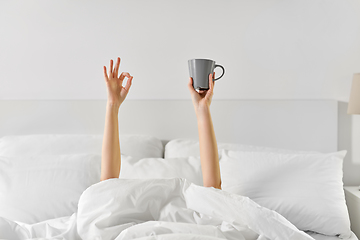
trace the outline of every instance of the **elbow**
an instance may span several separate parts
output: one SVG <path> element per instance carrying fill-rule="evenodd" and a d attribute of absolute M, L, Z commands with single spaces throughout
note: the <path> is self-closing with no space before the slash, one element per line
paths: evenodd
<path fill-rule="evenodd" d="M 119 172 L 117 171 L 105 171 L 103 172 L 102 172 L 100 177 L 100 181 L 102 181 L 110 179 L 119 178 Z"/>
<path fill-rule="evenodd" d="M 100 182 L 106 180 L 110 178 L 101 177 L 100 180 Z"/>
<path fill-rule="evenodd" d="M 217 189 L 221 189 L 221 179 L 217 181 L 207 181 L 203 183 L 204 187 L 212 187 Z"/>
<path fill-rule="evenodd" d="M 101 176 L 100 181 L 109 180 L 107 179 L 119 178 L 114 176 L 109 176 L 107 177 L 102 177 Z"/>

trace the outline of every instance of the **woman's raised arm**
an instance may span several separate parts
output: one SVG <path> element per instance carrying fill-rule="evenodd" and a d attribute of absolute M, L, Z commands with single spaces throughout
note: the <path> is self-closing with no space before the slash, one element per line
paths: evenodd
<path fill-rule="evenodd" d="M 193 80 L 191 77 L 188 86 L 188 87 L 191 94 L 192 100 L 197 118 L 199 139 L 200 147 L 200 155 L 203 178 L 203 183 L 205 187 L 212 187 L 216 188 L 221 189 L 221 180 L 219 162 L 218 151 L 216 139 L 210 112 L 210 106 L 213 94 L 214 84 L 213 80 L 214 76 L 214 72 L 213 74 L 209 74 L 209 90 L 201 90 L 197 93 L 193 87 Z"/>
<path fill-rule="evenodd" d="M 122 72 L 119 77 L 118 73 L 120 64 L 120 58 L 118 58 L 115 66 L 113 69 L 113 60 L 110 60 L 109 74 L 105 66 L 104 67 L 104 78 L 106 83 L 108 95 L 106 109 L 105 125 L 103 139 L 102 148 L 101 171 L 101 181 L 111 178 L 118 178 L 120 173 L 121 159 L 119 136 L 118 115 L 120 106 L 125 99 L 128 93 L 131 86 L 133 77 L 127 72 Z M 126 76 L 127 80 L 125 87 L 121 86 Z"/>

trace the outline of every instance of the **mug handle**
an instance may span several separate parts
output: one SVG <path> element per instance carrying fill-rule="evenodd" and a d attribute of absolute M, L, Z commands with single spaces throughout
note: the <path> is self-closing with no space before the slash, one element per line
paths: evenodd
<path fill-rule="evenodd" d="M 214 71 L 216 67 L 220 67 L 223 71 L 222 75 L 219 77 L 214 79 L 214 81 L 218 80 L 224 75 L 225 71 L 224 67 L 220 65 L 215 65 L 214 69 Z"/>

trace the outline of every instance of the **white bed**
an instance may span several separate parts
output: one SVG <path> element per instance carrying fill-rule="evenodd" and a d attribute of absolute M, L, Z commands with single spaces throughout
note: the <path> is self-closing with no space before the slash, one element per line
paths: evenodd
<path fill-rule="evenodd" d="M 202 209 L 195 197 L 189 197 L 189 190 L 196 192 L 205 190 L 196 186 L 202 183 L 198 157 L 196 121 L 190 101 L 141 101 L 129 100 L 120 109 L 121 146 L 123 157 L 121 179 L 146 179 L 180 177 L 196 184 L 190 186 L 182 180 L 165 180 L 151 184 L 153 186 L 162 185 L 165 193 L 171 181 L 175 187 L 171 192 L 185 197 L 184 203 L 194 213 L 218 219 L 237 227 L 237 233 L 225 229 L 228 225 L 222 225 L 221 234 L 213 232 L 218 238 L 239 239 L 238 231 L 247 239 L 285 239 L 281 232 L 293 231 L 290 239 L 301 239 L 311 235 L 314 239 L 340 239 L 310 232 L 305 237 L 292 229 L 293 224 L 302 230 L 315 230 L 332 235 L 338 233 L 346 239 L 357 240 L 353 233 L 347 231 L 346 213 L 341 202 L 345 201 L 342 190 L 342 172 L 340 168 L 344 153 L 336 153 L 338 141 L 338 103 L 332 100 L 312 101 L 213 101 L 212 112 L 220 152 L 224 194 L 211 189 L 203 194 L 213 195 L 215 199 L 229 200 L 240 194 L 251 197 L 247 205 L 229 205 L 221 211 L 226 212 L 233 206 L 251 210 L 243 212 L 244 216 L 255 214 L 258 208 L 251 204 L 256 202 L 265 206 L 258 216 L 268 216 L 269 223 L 264 227 L 261 220 L 235 218 L 229 214 L 220 215 L 215 211 L 206 211 L 223 206 L 205 199 L 208 208 Z M 2 172 L 0 190 L 1 226 L 0 240 L 6 229 L 13 229 L 13 239 L 24 239 L 43 234 L 47 239 L 56 236 L 60 239 L 76 238 L 73 231 L 78 231 L 83 239 L 89 239 L 97 234 L 105 239 L 116 239 L 115 235 L 103 231 L 106 227 L 100 223 L 85 221 L 92 217 L 97 219 L 105 212 L 115 213 L 118 209 L 112 208 L 110 202 L 118 199 L 110 192 L 118 186 L 131 185 L 133 180 L 120 180 L 112 187 L 108 184 L 98 183 L 101 142 L 105 111 L 105 101 L 0 101 L 0 168 Z M 168 226 L 164 223 L 177 218 L 170 213 L 164 217 L 165 205 L 158 209 L 158 215 L 149 222 L 122 234 L 118 239 L 147 236 L 147 239 L 176 239 L 200 239 L 193 227 L 174 225 Z M 293 171 L 295 167 L 289 167 L 289 162 L 304 171 L 297 178 L 286 176 L 265 187 L 266 177 L 272 177 L 261 172 L 271 167 L 282 158 L 279 164 L 287 171 L 278 171 L 277 176 Z M 307 200 L 309 204 L 298 209 L 299 202 L 290 200 L 291 184 L 282 184 L 283 179 L 294 181 L 302 187 L 299 191 L 309 192 Z M 208 239 L 212 230 L 220 226 L 205 217 L 197 225 L 209 225 L 209 229 L 199 231 Z M 100 191 L 92 189 L 102 189 L 107 197 L 101 201 L 101 206 L 90 211 L 88 205 L 97 205 L 91 199 Z M 271 226 L 279 216 L 267 208 L 283 213 L 290 222 L 284 221 L 277 231 Z M 315 189 L 311 184 L 304 185 L 304 176 L 314 182 L 333 180 L 331 184 Z M 236 174 L 236 166 L 239 172 L 250 167 L 258 177 L 246 183 L 249 188 L 240 187 L 239 183 L 247 182 L 246 177 L 253 179 L 249 171 Z M 320 220 L 315 221 L 307 216 L 306 209 L 315 212 Z M 317 193 L 330 194 L 335 200 L 327 202 L 324 197 Z M 274 192 L 278 199 L 283 199 L 283 203 L 271 202 Z M 23 172 L 27 172 L 27 187 L 23 186 Z M 60 184 L 42 184 L 45 178 Z M 40 206 L 35 191 L 42 191 Z M 323 216 L 327 209 L 336 206 L 328 216 Z M 260 162 L 257 169 L 248 162 Z M 137 187 L 141 189 L 151 180 L 147 180 Z M 184 217 L 172 222 L 183 222 L 189 218 Z M 186 236 L 179 233 L 180 229 L 188 231 Z M 322 174 L 323 165 L 328 165 L 327 170 Z M 113 234 L 119 234 L 120 223 Z M 153 191 L 146 201 L 155 197 Z M 91 184 L 85 195 L 81 193 Z M 176 204 L 170 210 L 177 212 Z M 83 235 L 88 231 L 95 235 Z M 259 192 L 270 195 L 258 196 Z M 327 188 L 334 188 L 338 191 L 331 191 Z M 126 223 L 134 225 L 135 220 Z M 250 232 L 258 232 L 257 237 Z M 316 211 L 321 205 L 324 209 Z M 245 223 L 240 228 L 239 222 Z M 153 206 L 149 211 L 155 211 Z M 290 194 L 283 195 L 284 191 Z"/>

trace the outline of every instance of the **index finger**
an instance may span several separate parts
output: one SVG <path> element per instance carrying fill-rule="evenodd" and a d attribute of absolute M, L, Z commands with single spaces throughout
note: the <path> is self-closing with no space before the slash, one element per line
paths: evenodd
<path fill-rule="evenodd" d="M 119 77 L 119 78 L 121 81 L 124 80 L 125 77 L 129 78 L 132 76 L 127 72 L 122 72 Z"/>
<path fill-rule="evenodd" d="M 188 88 L 190 92 L 191 93 L 192 93 L 196 92 L 193 86 L 193 80 L 190 76 L 188 84 Z"/>

